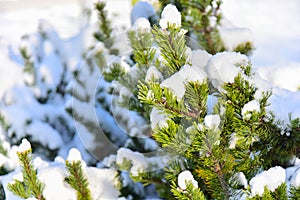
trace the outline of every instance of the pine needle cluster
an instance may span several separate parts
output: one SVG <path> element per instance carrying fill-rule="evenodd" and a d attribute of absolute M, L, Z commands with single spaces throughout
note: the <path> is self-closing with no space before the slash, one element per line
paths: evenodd
<path fill-rule="evenodd" d="M 89 187 L 88 181 L 84 174 L 81 161 L 75 161 L 69 162 L 71 161 L 66 161 L 66 169 L 68 174 L 69 174 L 65 179 L 65 180 L 71 187 L 77 191 L 77 200 L 90 200 L 92 199 L 91 194 Z"/>
<path fill-rule="evenodd" d="M 18 196 L 25 199 L 32 197 L 34 197 L 39 200 L 45 200 L 43 193 L 44 184 L 38 180 L 37 173 L 33 166 L 32 155 L 31 149 L 21 152 L 17 152 L 17 153 L 22 170 L 22 173 L 23 181 L 18 180 L 14 180 L 14 183 L 11 183 L 7 185 L 8 189 Z"/>

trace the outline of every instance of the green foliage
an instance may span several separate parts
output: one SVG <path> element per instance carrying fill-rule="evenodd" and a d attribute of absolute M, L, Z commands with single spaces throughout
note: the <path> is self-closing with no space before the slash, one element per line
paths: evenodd
<path fill-rule="evenodd" d="M 66 168 L 68 175 L 69 173 L 68 177 L 65 178 L 65 180 L 71 187 L 77 191 L 77 199 L 80 200 L 90 200 L 92 199 L 90 190 L 88 185 L 88 181 L 84 174 L 81 161 L 71 161 L 73 162 L 66 161 Z"/>
<path fill-rule="evenodd" d="M 111 38 L 112 29 L 110 20 L 108 20 L 107 15 L 107 11 L 105 11 L 105 9 L 106 3 L 103 1 L 97 1 L 99 2 L 95 3 L 95 8 L 98 14 L 98 23 L 99 28 L 98 32 L 94 33 L 94 37 L 99 41 L 104 42 L 105 46 L 108 48 L 112 45 L 111 41 L 106 43 L 107 39 Z"/>
<path fill-rule="evenodd" d="M 173 25 L 168 25 L 168 29 L 166 30 L 162 30 L 155 26 L 154 27 L 152 31 L 155 41 L 158 46 L 162 56 L 164 60 L 162 64 L 162 70 L 160 70 L 166 74 L 163 75 L 169 76 L 174 73 L 178 71 L 183 65 L 187 63 L 187 59 L 186 52 L 187 48 L 185 38 L 185 34 L 181 29 L 180 27 L 176 27 Z"/>
<path fill-rule="evenodd" d="M 144 68 L 146 69 L 150 67 L 154 58 L 156 51 L 153 47 L 153 36 L 150 31 L 151 30 L 145 30 L 142 29 L 134 31 L 129 31 L 128 34 L 131 46 L 133 49 L 133 58 L 136 63 L 137 63 L 139 68 Z"/>
<path fill-rule="evenodd" d="M 197 42 L 208 52 L 212 54 L 225 50 L 224 46 L 219 34 L 217 27 L 220 23 L 222 16 L 220 10 L 220 8 L 222 1 L 218 0 L 210 0 L 206 1 L 200 0 L 187 1 L 183 0 L 177 0 L 173 1 L 165 0 L 159 0 L 163 4 L 162 8 L 169 3 L 173 3 L 181 13 L 182 17 L 182 25 L 184 29 L 188 30 L 189 35 L 196 35 Z M 215 20 L 215 24 L 211 23 Z"/>
<path fill-rule="evenodd" d="M 247 198 L 250 200 L 287 200 L 291 198 L 288 198 L 287 190 L 285 182 L 279 186 L 273 192 L 268 189 L 266 185 L 264 188 L 264 192 L 261 196 L 257 195 L 251 198 Z"/>
<path fill-rule="evenodd" d="M 181 13 L 182 17 L 182 28 L 188 30 L 188 35 L 197 40 L 197 41 L 208 53 L 215 54 L 226 50 L 223 43 L 219 33 L 218 28 L 223 17 L 221 11 L 222 0 L 193 0 L 189 1 L 183 0 L 160 0 L 162 10 L 166 5 L 170 3 L 174 4 Z M 239 45 L 233 50 L 247 55 L 250 55 L 253 49 L 253 44 L 250 42 L 246 42 Z"/>
<path fill-rule="evenodd" d="M 125 74 L 125 70 L 124 69 L 120 64 L 121 63 L 113 63 L 109 69 L 109 71 L 107 70 L 103 72 L 104 79 L 108 82 L 111 82 L 115 80 L 119 80 L 119 78 L 123 76 Z"/>
<path fill-rule="evenodd" d="M 252 43 L 250 42 L 247 42 L 239 44 L 237 47 L 235 47 L 234 51 L 237 52 L 239 52 L 248 56 L 250 56 L 254 48 Z"/>
<path fill-rule="evenodd" d="M 194 188 L 192 184 L 189 182 L 186 184 L 187 186 L 186 190 L 183 190 L 175 186 L 174 184 L 171 190 L 173 194 L 176 199 L 185 200 L 204 200 L 206 199 L 204 195 L 200 189 L 198 188 Z"/>
<path fill-rule="evenodd" d="M 32 159 L 31 149 L 21 152 L 17 152 L 17 153 L 22 170 L 23 181 L 15 180 L 14 183 L 9 183 L 7 187 L 8 189 L 16 195 L 20 197 L 25 199 L 30 197 L 34 197 L 39 200 L 44 200 L 43 191 L 44 185 L 37 178 L 37 173 L 33 166 Z"/>
<path fill-rule="evenodd" d="M 300 198 L 300 187 L 297 187 L 291 186 L 290 193 L 290 200 L 299 200 Z"/>
<path fill-rule="evenodd" d="M 113 64 L 103 75 L 108 82 L 116 81 L 119 87 L 126 87 L 131 94 L 123 97 L 120 105 L 138 113 L 149 121 L 149 114 L 152 108 L 156 108 L 167 118 L 166 123 L 151 130 L 152 137 L 170 158 L 170 162 L 164 169 L 140 173 L 137 177 L 130 175 L 130 179 L 148 186 L 154 183 L 159 196 L 165 199 L 229 199 L 236 198 L 238 193 L 246 192 L 250 193 L 240 181 L 236 174 L 243 173 L 248 181 L 260 172 L 276 165 L 287 166 L 292 156 L 299 156 L 300 123 L 298 119 L 291 119 L 291 126 L 282 130 L 281 123 L 275 120 L 273 115 L 266 110 L 271 92 L 262 93 L 260 100 L 256 98 L 257 89 L 250 81 L 253 76 L 250 63 L 237 65 L 241 71 L 235 78 L 233 82 L 224 83 L 223 87 L 224 91 L 219 91 L 215 88 L 210 87 L 213 83 L 208 79 L 203 82 L 185 82 L 185 93 L 183 98 L 177 98 L 170 89 L 161 86 L 160 80 L 145 81 L 146 73 L 150 66 L 155 66 L 162 74 L 165 79 L 177 72 L 189 62 L 187 52 L 186 31 L 173 25 L 168 24 L 168 28 L 163 30 L 154 25 L 153 30 L 136 30 L 128 32 L 128 36 L 133 52 L 131 65 L 134 73 L 125 72 L 120 63 Z M 174 3 L 181 12 L 183 28 L 187 29 L 189 35 L 196 39 L 205 50 L 212 54 L 226 50 L 218 31 L 222 17 L 220 10 L 221 0 L 203 0 L 186 1 L 180 0 L 168 1 L 160 0 L 163 6 L 169 3 Z M 200 187 L 195 189 L 192 184 L 187 183 L 187 190 L 182 190 L 177 186 L 178 176 L 183 170 L 190 170 Z M 265 192 L 261 197 L 257 196 L 253 199 L 287 199 L 287 185 L 283 184 L 272 192 L 265 188 Z M 208 113 L 207 104 L 208 97 L 213 91 L 219 102 L 215 105 L 213 113 Z M 238 46 L 233 50 L 248 55 L 253 48 L 252 43 L 247 42 Z M 254 99 L 259 105 L 259 109 L 245 113 L 241 112 L 245 105 Z M 220 122 L 211 127 L 205 123 L 208 114 L 220 117 Z M 132 166 L 130 161 L 124 160 L 124 164 L 116 167 L 122 171 L 129 171 Z M 155 59 L 156 48 L 160 54 L 160 59 Z M 139 140 L 132 140 L 133 143 L 139 143 Z M 127 185 L 125 193 L 129 194 Z"/>

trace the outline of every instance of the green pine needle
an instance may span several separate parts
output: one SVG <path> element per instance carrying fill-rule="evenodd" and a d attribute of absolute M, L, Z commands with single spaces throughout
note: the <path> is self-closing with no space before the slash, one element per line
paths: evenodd
<path fill-rule="evenodd" d="M 82 167 L 81 161 L 74 161 L 72 162 L 66 161 L 66 169 L 69 176 L 65 178 L 65 180 L 71 187 L 77 191 L 77 200 L 90 200 L 92 199 L 91 194 L 89 187 L 88 181 L 84 174 Z"/>

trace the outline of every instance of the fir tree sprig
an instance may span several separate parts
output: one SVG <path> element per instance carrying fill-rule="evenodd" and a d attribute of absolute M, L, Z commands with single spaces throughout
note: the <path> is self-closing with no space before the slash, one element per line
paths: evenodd
<path fill-rule="evenodd" d="M 150 30 L 147 30 L 139 29 L 135 31 L 132 31 L 134 30 L 128 32 L 128 36 L 131 46 L 133 49 L 133 58 L 136 63 L 137 63 L 139 68 L 149 68 L 154 58 L 156 51 L 153 47 L 153 36 Z"/>
<path fill-rule="evenodd" d="M 174 184 L 172 187 L 171 191 L 176 199 L 185 200 L 204 200 L 206 199 L 202 191 L 198 188 L 193 187 L 193 185 L 189 182 L 186 183 L 187 187 L 185 190 L 183 190 L 179 188 Z"/>
<path fill-rule="evenodd" d="M 71 187 L 77 191 L 77 200 L 90 200 L 92 199 L 91 192 L 89 188 L 89 184 L 87 179 L 84 174 L 81 161 L 68 161 L 67 159 L 66 164 L 66 169 L 68 174 L 69 174 L 65 179 L 65 180 Z"/>
<path fill-rule="evenodd" d="M 190 111 L 189 112 L 188 108 L 183 100 L 179 99 L 174 95 L 172 91 L 167 88 L 162 88 L 159 83 L 155 82 L 151 82 L 147 83 L 148 87 L 146 84 L 140 82 L 138 86 L 139 90 L 138 97 L 141 102 L 152 106 L 155 107 L 160 110 L 163 110 L 170 115 L 171 118 L 177 117 L 182 118 L 196 118 L 201 114 L 197 112 L 197 110 L 190 109 Z"/>
<path fill-rule="evenodd" d="M 99 41 L 103 42 L 109 38 L 111 37 L 112 30 L 111 26 L 111 22 L 107 17 L 107 12 L 105 9 L 106 3 L 103 1 L 97 1 L 99 2 L 95 3 L 95 8 L 97 12 L 98 16 L 99 24 L 99 31 L 95 33 L 94 32 L 94 37 Z M 112 45 L 109 43 L 105 43 L 105 47 L 110 47 L 107 45 Z"/>
<path fill-rule="evenodd" d="M 187 63 L 187 57 L 186 53 L 187 49 L 185 37 L 185 32 L 179 27 L 175 27 L 175 25 L 170 25 L 169 23 L 168 28 L 168 30 L 164 30 L 160 29 L 156 26 L 154 26 L 152 32 L 154 36 L 155 41 L 159 48 L 161 53 L 161 55 L 164 59 L 163 68 L 167 70 L 166 75 L 169 75 L 174 73 L 178 71 L 183 65 Z"/>
<path fill-rule="evenodd" d="M 15 180 L 14 183 L 9 183 L 7 187 L 10 191 L 11 191 L 16 195 L 22 198 L 25 198 L 34 197 L 39 200 L 45 200 L 43 193 L 44 186 L 43 183 L 38 180 L 36 171 L 34 168 L 32 158 L 32 152 L 31 148 L 23 151 L 17 152 L 18 157 L 22 170 L 23 181 Z"/>

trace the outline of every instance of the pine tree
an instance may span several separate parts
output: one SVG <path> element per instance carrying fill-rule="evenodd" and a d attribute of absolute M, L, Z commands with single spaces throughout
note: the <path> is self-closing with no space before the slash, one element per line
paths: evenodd
<path fill-rule="evenodd" d="M 180 12 L 182 16 L 182 27 L 188 31 L 188 35 L 199 43 L 201 47 L 211 54 L 215 54 L 219 52 L 227 50 L 224 45 L 222 38 L 219 31 L 223 17 L 221 10 L 222 0 L 194 0 L 190 1 L 180 0 L 160 0 L 162 10 L 167 4 L 173 3 L 177 7 Z M 253 45 L 250 41 L 239 44 L 232 50 L 236 52 L 240 52 L 244 54 L 249 55 L 253 49 Z"/>
<path fill-rule="evenodd" d="M 162 58 L 159 62 L 157 59 L 155 65 L 166 80 L 162 82 L 158 80 L 147 81 L 143 78 L 145 73 L 141 73 L 138 88 L 138 99 L 144 107 L 150 109 L 155 108 L 168 117 L 164 124 L 152 129 L 152 136 L 158 143 L 160 147 L 172 157 L 177 157 L 162 170 L 151 173 L 141 173 L 132 179 L 148 184 L 156 184 L 157 190 L 162 198 L 185 198 L 189 199 L 196 195 L 200 199 L 205 197 L 209 199 L 227 199 L 234 198 L 240 191 L 241 184 L 235 174 L 241 173 L 245 176 L 246 180 L 250 180 L 262 170 L 266 170 L 276 165 L 287 166 L 288 162 L 298 153 L 292 141 L 288 141 L 289 145 L 282 145 L 281 129 L 280 122 L 276 121 L 271 113 L 267 113 L 268 99 L 272 93 L 264 93 L 260 99 L 255 98 L 256 87 L 250 81 L 253 75 L 250 63 L 235 63 L 239 71 L 233 81 L 217 86 L 210 79 L 188 81 L 188 72 L 194 70 L 187 59 L 186 45 L 181 28 L 169 23 L 167 29 L 162 30 L 156 27 L 153 28 L 154 41 L 160 51 Z M 177 178 L 180 173 L 187 169 L 191 171 L 200 186 L 195 191 L 191 188 L 182 193 L 178 189 Z M 265 191 L 262 199 L 275 198 L 287 198 L 286 186 L 282 185 L 274 192 Z M 212 95 L 217 97 L 218 101 L 212 113 L 208 113 L 206 109 L 207 98 Z M 179 75 L 185 77 L 183 81 L 184 89 L 183 97 L 171 84 L 171 80 L 181 81 Z M 143 48 L 138 49 L 134 47 L 134 55 L 142 55 L 134 57 L 139 65 L 142 56 L 147 61 L 147 54 Z M 256 110 L 245 111 L 249 104 L 257 105 Z M 288 147 L 292 151 L 282 151 L 283 146 Z M 138 44 L 137 40 L 131 40 L 132 46 Z M 296 120 L 293 126 L 298 127 Z M 120 81 L 119 77 L 114 80 Z M 166 83 L 169 78 L 170 84 Z M 146 67 L 148 63 L 143 63 Z M 293 135 L 298 138 L 297 134 Z"/>
<path fill-rule="evenodd" d="M 30 145 L 27 140 L 23 140 L 21 145 L 25 146 L 24 150 L 22 149 L 18 152 L 17 153 L 21 167 L 22 167 L 22 175 L 23 181 L 17 180 L 14 181 L 14 183 L 8 185 L 8 189 L 14 193 L 16 195 L 22 198 L 26 199 L 30 197 L 34 197 L 39 200 L 45 200 L 44 196 L 43 195 L 43 190 L 44 186 L 37 178 L 37 173 L 33 166 L 32 153 L 32 151 Z"/>
<path fill-rule="evenodd" d="M 253 81 L 256 75 L 248 58 L 240 53 L 227 52 L 217 53 L 226 50 L 218 29 L 222 18 L 220 11 L 221 1 L 172 1 L 182 13 L 167 1 L 161 1 L 163 6 L 173 12 L 164 14 L 161 19 L 164 23 L 152 27 L 147 19 L 137 22 L 127 34 L 132 51 L 131 55 L 116 56 L 119 52 L 112 49 L 114 42 L 112 29 L 105 10 L 105 5 L 102 1 L 95 4 L 99 19 L 99 30 L 93 35 L 100 44 L 92 53 L 86 52 L 85 60 L 80 67 L 73 71 L 73 81 L 65 89 L 67 77 L 62 74 L 58 85 L 49 86 L 38 70 L 40 58 L 44 58 L 41 52 L 32 55 L 26 48 L 20 48 L 27 76 L 26 82 L 28 87 L 47 88 L 46 93 L 37 94 L 36 99 L 41 104 L 51 103 L 56 90 L 63 101 L 65 95 L 71 95 L 72 99 L 67 102 L 66 109 L 76 122 L 78 134 L 87 148 L 97 159 L 88 161 L 93 164 L 100 160 L 97 168 L 110 168 L 117 171 L 119 195 L 131 199 L 160 198 L 169 199 L 299 199 L 299 188 L 296 182 L 289 185 L 285 175 L 285 168 L 292 166 L 291 161 L 299 156 L 300 126 L 300 119 L 290 117 L 290 124 L 286 127 L 282 122 L 277 120 L 275 114 L 268 111 L 269 101 L 272 95 L 272 91 L 261 92 L 259 87 Z M 23 180 L 15 180 L 7 187 L 14 193 L 22 198 L 34 197 L 38 199 L 44 199 L 43 192 L 45 185 L 39 181 L 37 171 L 32 164 L 32 149 L 25 145 L 25 149 L 19 148 L 18 156 L 22 171 Z M 92 199 L 91 189 L 84 163 L 80 160 L 66 160 L 64 181 L 76 191 L 77 199 Z M 186 34 L 197 39 L 205 50 L 190 50 Z M 252 48 L 252 44 L 247 42 L 238 46 L 233 50 L 247 54 Z M 0 114 L 0 121 L 3 129 L 8 132 L 13 130 L 10 124 Z M 274 184 L 268 179 L 277 170 L 283 172 Z M 70 142 L 73 133 L 67 122 L 66 128 L 70 128 L 65 132 Z M 47 30 L 41 34 L 42 39 L 49 37 Z M 256 188 L 258 180 L 265 185 Z M 296 177 L 298 171 L 294 169 L 294 174 L 289 179 Z M 0 148 L 0 153 L 5 154 L 5 148 Z M 212 17 L 216 20 L 216 24 L 211 24 Z M 203 59 L 197 62 L 197 55 Z M 53 121 L 44 118 L 43 122 Z M 178 20 L 178 16 L 182 17 L 182 22 Z M 29 125 L 33 122 L 28 118 Z"/>

